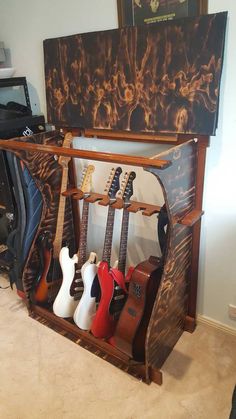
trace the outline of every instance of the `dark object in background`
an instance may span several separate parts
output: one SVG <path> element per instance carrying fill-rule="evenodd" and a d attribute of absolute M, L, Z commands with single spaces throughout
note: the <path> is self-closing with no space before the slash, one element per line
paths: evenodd
<path fill-rule="evenodd" d="M 20 113 L 21 113 L 22 116 L 27 115 L 32 115 L 32 110 L 28 108 L 28 106 L 23 105 L 13 101 L 11 101 L 7 103 L 6 108 L 9 110 L 16 111 Z"/>
<path fill-rule="evenodd" d="M 28 136 L 33 134 L 45 131 L 45 119 L 43 115 L 36 116 L 35 115 L 31 116 L 23 116 L 19 118 L 12 119 L 6 120 L 0 120 L 0 139 L 8 139 L 16 137 L 24 136 Z"/>
<path fill-rule="evenodd" d="M 8 272 L 11 284 L 16 283 L 17 290 L 23 291 L 21 278 L 24 265 L 26 259 L 41 215 L 42 201 L 42 197 L 33 180 L 28 170 L 14 154 L 9 152 L 0 151 L 0 262 L 0 270 Z M 37 116 L 32 116 L 31 106 L 25 77 L 19 77 L 0 80 L 0 102 L 5 102 L 0 104 L 0 139 L 6 139 L 17 137 L 28 136 L 36 133 L 45 131 L 45 121 L 43 115 Z"/>
<path fill-rule="evenodd" d="M 153 0 L 140 0 L 139 2 L 134 0 L 117 0 L 118 15 L 119 27 L 126 26 L 158 22 L 162 20 L 170 20 L 182 17 L 191 16 L 195 16 L 207 13 L 208 5 L 208 0 L 185 0 L 183 3 L 178 0 L 161 0 L 157 1 Z"/>
<path fill-rule="evenodd" d="M 20 159 L 16 157 L 13 153 L 8 152 L 7 156 L 14 186 L 14 191 L 17 205 L 16 207 L 18 216 L 15 228 L 9 236 L 7 240 L 8 248 L 13 257 L 12 264 L 9 273 L 10 281 L 11 285 L 15 283 L 18 291 L 23 291 L 22 278 L 22 274 L 25 263 L 29 253 L 30 248 L 37 230 L 41 218 L 42 208 L 42 198 L 41 194 L 28 170 Z"/>
<path fill-rule="evenodd" d="M 1 121 L 7 120 L 11 120 L 17 118 L 21 118 L 26 116 L 30 116 L 32 115 L 32 111 L 26 106 L 16 102 L 12 101 L 11 101 L 4 105 L 0 103 L 0 123 L 1 125 Z"/>
<path fill-rule="evenodd" d="M 45 130 L 45 120 L 43 115 L 32 115 L 31 107 L 28 90 L 26 79 L 25 77 L 17 77 L 13 78 L 0 79 L 0 139 L 7 139 L 20 136 L 32 135 L 33 133 L 44 132 Z"/>

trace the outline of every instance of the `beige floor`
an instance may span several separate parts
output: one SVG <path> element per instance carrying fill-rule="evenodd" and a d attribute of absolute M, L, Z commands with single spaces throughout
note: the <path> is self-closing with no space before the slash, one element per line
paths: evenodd
<path fill-rule="evenodd" d="M 21 300 L 10 290 L 0 290 L 0 419 L 34 419 L 38 418 L 53 419 L 87 419 L 91 418 L 134 419 L 228 419 L 229 415 L 232 391 L 236 381 L 236 338 L 200 324 L 193 336 L 185 332 L 163 368 L 164 383 L 161 387 L 155 384 L 147 385 L 136 380 L 30 318 Z M 8 284 L 1 277 L 0 285 Z"/>

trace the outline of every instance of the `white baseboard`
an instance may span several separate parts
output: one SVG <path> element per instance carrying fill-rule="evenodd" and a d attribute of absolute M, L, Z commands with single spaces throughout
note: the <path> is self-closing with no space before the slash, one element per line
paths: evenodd
<path fill-rule="evenodd" d="M 231 327 L 221 323 L 217 321 L 203 315 L 198 314 L 197 317 L 197 323 L 207 325 L 224 332 L 234 336 L 236 336 L 236 328 Z"/>

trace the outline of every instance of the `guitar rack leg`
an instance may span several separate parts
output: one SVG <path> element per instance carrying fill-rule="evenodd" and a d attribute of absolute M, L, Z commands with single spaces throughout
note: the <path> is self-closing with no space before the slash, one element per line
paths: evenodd
<path fill-rule="evenodd" d="M 162 372 L 158 369 L 156 369 L 151 367 L 147 368 L 149 369 L 148 373 L 150 382 L 149 383 L 153 382 L 159 385 L 162 385 L 163 381 L 163 376 Z"/>

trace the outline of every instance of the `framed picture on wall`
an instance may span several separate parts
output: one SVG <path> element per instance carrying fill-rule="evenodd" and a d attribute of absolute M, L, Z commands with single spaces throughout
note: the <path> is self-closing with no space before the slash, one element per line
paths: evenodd
<path fill-rule="evenodd" d="M 208 0 L 117 0 L 119 26 L 130 26 L 142 24 L 147 24 L 165 20 L 171 20 L 178 18 L 190 16 L 194 16 L 207 13 Z"/>

